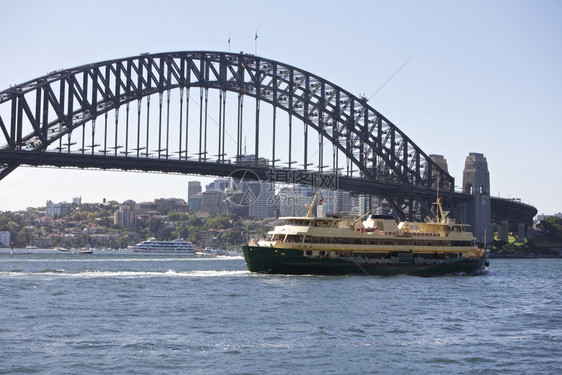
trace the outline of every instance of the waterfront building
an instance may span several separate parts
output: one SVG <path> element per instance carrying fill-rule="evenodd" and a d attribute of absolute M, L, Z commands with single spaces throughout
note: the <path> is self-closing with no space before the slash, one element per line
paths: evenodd
<path fill-rule="evenodd" d="M 8 231 L 0 231 L 0 246 L 5 247 L 9 247 L 11 243 L 11 233 Z"/>
<path fill-rule="evenodd" d="M 35 237 L 33 241 L 32 245 L 38 247 L 36 248 L 45 249 L 49 249 L 53 248 L 53 244 L 52 239 L 51 237 Z"/>

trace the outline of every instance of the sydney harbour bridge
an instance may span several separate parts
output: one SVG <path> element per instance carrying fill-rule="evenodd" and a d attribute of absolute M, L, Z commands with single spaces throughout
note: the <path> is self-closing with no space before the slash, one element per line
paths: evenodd
<path fill-rule="evenodd" d="M 306 184 L 319 188 L 332 188 L 384 197 L 398 216 L 409 219 L 419 219 L 430 215 L 437 188 L 447 207 L 461 219 L 474 196 L 472 189 L 456 193 L 454 179 L 445 168 L 424 152 L 401 130 L 368 104 L 367 98 L 355 96 L 332 82 L 296 67 L 250 54 L 201 51 L 148 54 L 94 63 L 70 69 L 58 70 L 0 92 L 0 180 L 21 165 L 89 168 L 222 176 L 232 176 L 249 171 L 260 180 Z M 490 197 L 493 221 L 531 224 L 537 209 L 516 201 Z"/>

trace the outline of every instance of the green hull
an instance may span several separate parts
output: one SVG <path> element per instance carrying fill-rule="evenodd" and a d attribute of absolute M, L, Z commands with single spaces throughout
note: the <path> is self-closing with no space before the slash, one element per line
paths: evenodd
<path fill-rule="evenodd" d="M 300 250 L 282 249 L 245 245 L 241 247 L 249 271 L 256 272 L 278 274 L 302 274 L 325 275 L 343 275 L 356 274 L 385 276 L 403 274 L 422 276 L 433 276 L 463 273 L 473 273 L 483 270 L 488 264 L 486 257 L 475 259 L 453 259 L 449 261 L 441 261 L 434 264 L 428 263 L 417 263 L 413 259 L 396 261 L 392 263 L 377 263 L 373 261 L 366 262 L 357 258 L 334 258 L 330 259 L 305 257 Z"/>

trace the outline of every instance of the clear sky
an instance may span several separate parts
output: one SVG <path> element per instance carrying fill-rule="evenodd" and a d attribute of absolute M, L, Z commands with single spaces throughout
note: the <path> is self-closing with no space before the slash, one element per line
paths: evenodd
<path fill-rule="evenodd" d="M 0 54 L 0 91 L 59 69 L 150 52 L 203 50 L 228 51 L 229 35 L 231 51 L 256 53 L 254 35 L 258 33 L 257 54 L 310 71 L 357 95 L 373 96 L 369 103 L 403 131 L 427 153 L 444 155 L 460 189 L 465 159 L 470 152 L 484 153 L 490 170 L 492 195 L 519 199 L 538 208 L 539 213 L 552 214 L 562 210 L 562 0 L 389 1 L 366 0 L 202 1 L 168 0 L 150 1 L 0 0 Z M 187 197 L 187 182 L 200 177 L 153 174 L 19 167 L 0 182 L 0 211 L 16 210 L 45 205 L 46 200 L 69 201 L 80 195 L 83 202 L 99 202 L 103 199 L 122 201 L 129 198 L 140 201 L 164 197 Z M 407 61 L 398 73 L 391 76 Z"/>

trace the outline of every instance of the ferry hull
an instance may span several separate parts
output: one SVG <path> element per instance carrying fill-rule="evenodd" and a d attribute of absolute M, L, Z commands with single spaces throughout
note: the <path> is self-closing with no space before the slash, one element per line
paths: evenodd
<path fill-rule="evenodd" d="M 281 274 L 344 275 L 356 274 L 365 275 L 375 275 L 388 276 L 402 274 L 421 276 L 434 276 L 463 273 L 475 273 L 484 269 L 488 264 L 486 257 L 475 259 L 460 259 L 453 261 L 433 264 L 427 263 L 417 263 L 413 261 L 403 261 L 392 263 L 365 262 L 358 258 L 314 258 L 303 256 L 300 250 L 244 245 L 242 249 L 248 270 L 254 272 Z"/>

